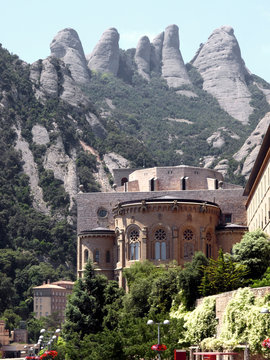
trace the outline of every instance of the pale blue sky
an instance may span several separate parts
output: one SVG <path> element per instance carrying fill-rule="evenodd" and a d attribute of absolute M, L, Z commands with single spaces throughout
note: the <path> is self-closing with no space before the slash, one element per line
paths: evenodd
<path fill-rule="evenodd" d="M 141 35 L 148 35 L 150 40 L 171 24 L 179 25 L 180 43 L 180 49 L 185 62 L 191 60 L 200 44 L 206 41 L 211 34 L 213 30 L 223 25 L 229 25 L 233 27 L 246 65 L 252 72 L 270 82 L 270 0 L 138 0 L 134 1 L 124 0 L 0 0 L 0 11 L 1 15 L 0 28 L 0 43 L 13 54 L 17 54 L 21 59 L 31 63 L 39 59 L 43 59 L 50 55 L 50 43 L 57 32 L 67 27 L 75 29 L 80 37 L 85 53 L 90 53 L 104 31 L 110 27 L 116 27 L 120 35 L 120 47 L 124 49 L 135 47 Z"/>

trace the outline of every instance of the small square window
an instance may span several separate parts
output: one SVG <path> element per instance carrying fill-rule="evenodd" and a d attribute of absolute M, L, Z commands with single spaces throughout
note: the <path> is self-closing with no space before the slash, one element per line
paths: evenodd
<path fill-rule="evenodd" d="M 231 223 L 232 221 L 232 215 L 230 214 L 226 214 L 225 213 L 224 218 L 225 223 Z"/>

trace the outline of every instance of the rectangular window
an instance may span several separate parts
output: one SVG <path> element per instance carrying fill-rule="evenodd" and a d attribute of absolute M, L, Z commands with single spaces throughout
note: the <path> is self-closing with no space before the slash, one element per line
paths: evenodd
<path fill-rule="evenodd" d="M 186 190 L 186 179 L 187 178 L 183 177 L 181 179 L 181 190 Z"/>
<path fill-rule="evenodd" d="M 224 221 L 227 225 L 227 223 L 231 223 L 232 219 L 232 215 L 230 214 L 225 214 L 224 217 Z"/>

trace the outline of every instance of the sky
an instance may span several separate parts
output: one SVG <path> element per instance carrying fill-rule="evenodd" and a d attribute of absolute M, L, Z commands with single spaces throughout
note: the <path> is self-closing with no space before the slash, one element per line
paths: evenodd
<path fill-rule="evenodd" d="M 50 43 L 59 30 L 69 27 L 76 30 L 82 43 L 85 54 L 90 54 L 103 32 L 110 27 L 115 27 L 120 35 L 120 48 L 125 49 L 136 47 L 137 43 L 141 36 L 147 35 L 151 40 L 169 25 L 174 24 L 179 26 L 180 46 L 181 53 L 185 62 L 189 62 L 195 54 L 200 44 L 205 42 L 214 30 L 224 25 L 232 26 L 240 47 L 243 60 L 250 71 L 255 74 L 270 82 L 270 0 L 138 0 L 134 1 L 126 0 L 0 0 L 0 44 L 10 52 L 17 55 L 26 62 L 31 63 L 39 59 L 43 59 L 50 55 Z"/>

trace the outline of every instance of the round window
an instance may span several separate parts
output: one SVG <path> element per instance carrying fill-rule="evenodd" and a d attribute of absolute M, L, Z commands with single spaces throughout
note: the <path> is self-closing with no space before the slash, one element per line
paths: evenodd
<path fill-rule="evenodd" d="M 108 211 L 106 209 L 102 208 L 100 208 L 100 210 L 99 208 L 97 212 L 98 216 L 98 217 L 103 218 L 107 217 L 108 213 Z"/>
<path fill-rule="evenodd" d="M 189 241 L 193 239 L 193 234 L 192 230 L 188 229 L 186 229 L 183 234 L 184 235 L 184 239 Z"/>
<path fill-rule="evenodd" d="M 162 241 L 166 240 L 166 233 L 163 229 L 160 229 L 156 230 L 156 231 L 154 236 L 156 241 Z"/>
<path fill-rule="evenodd" d="M 139 238 L 139 231 L 134 229 L 135 230 L 132 230 L 129 234 L 129 240 L 132 241 L 137 241 Z"/>

